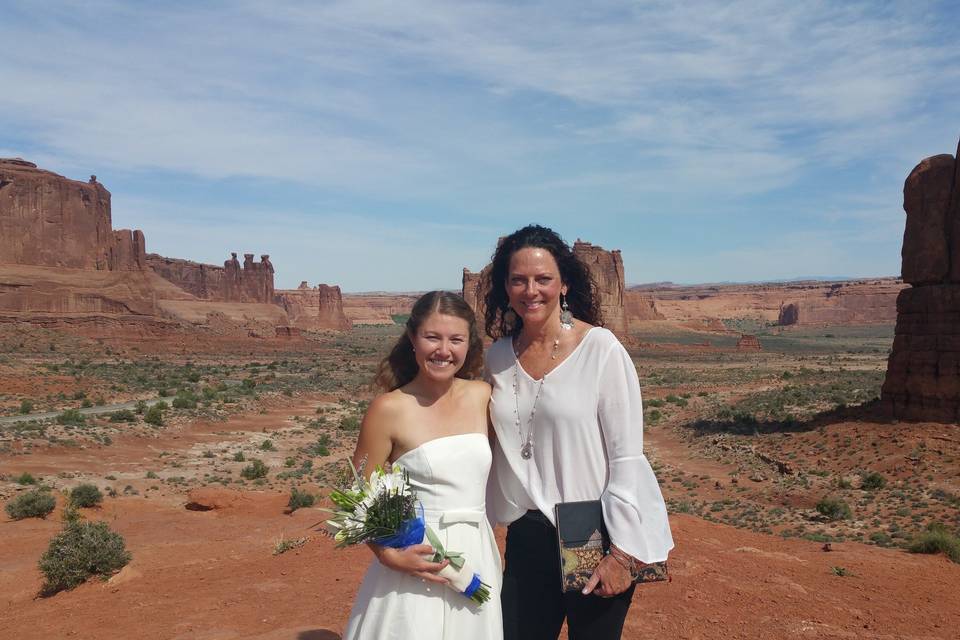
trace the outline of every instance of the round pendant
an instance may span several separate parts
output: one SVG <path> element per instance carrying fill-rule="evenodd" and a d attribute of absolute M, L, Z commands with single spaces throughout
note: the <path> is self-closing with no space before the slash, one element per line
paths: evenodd
<path fill-rule="evenodd" d="M 524 444 L 521 450 L 521 457 L 524 459 L 529 459 L 532 457 L 533 449 L 533 445 L 530 441 Z"/>

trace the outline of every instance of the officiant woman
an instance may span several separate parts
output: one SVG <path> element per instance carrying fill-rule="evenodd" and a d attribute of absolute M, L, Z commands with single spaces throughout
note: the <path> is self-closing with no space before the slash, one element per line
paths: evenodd
<path fill-rule="evenodd" d="M 655 476 L 643 452 L 643 417 L 639 381 L 632 359 L 613 333 L 603 327 L 598 292 L 588 270 L 556 232 L 531 224 L 502 239 L 495 252 L 485 287 L 485 330 L 495 341 L 486 355 L 486 367 L 493 389 L 490 408 L 496 439 L 487 503 L 491 521 L 509 524 L 502 595 L 505 640 L 556 640 L 566 619 L 570 639 L 619 639 L 635 588 L 632 578 L 643 563 L 664 561 L 673 545 L 665 505 Z M 612 552 L 603 558 L 583 590 L 563 593 L 554 507 L 559 503 L 600 499 Z"/>

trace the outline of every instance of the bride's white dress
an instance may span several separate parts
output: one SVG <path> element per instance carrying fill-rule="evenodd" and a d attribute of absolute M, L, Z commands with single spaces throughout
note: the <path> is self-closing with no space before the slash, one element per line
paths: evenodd
<path fill-rule="evenodd" d="M 486 483 L 491 463 L 490 447 L 486 434 L 471 433 L 443 437 L 431 440 L 400 456 L 395 462 L 408 470 L 411 482 L 424 509 L 425 520 L 436 533 L 447 550 L 461 552 L 491 588 L 491 599 L 481 607 L 445 585 L 427 582 L 385 567 L 374 559 L 365 576 L 355 601 L 343 639 L 349 640 L 496 640 L 503 637 L 500 603 L 501 568 L 499 552 L 485 512 Z"/>

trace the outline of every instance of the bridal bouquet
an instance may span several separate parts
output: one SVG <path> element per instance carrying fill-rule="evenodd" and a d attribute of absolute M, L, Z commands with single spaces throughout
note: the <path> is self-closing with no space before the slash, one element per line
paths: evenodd
<path fill-rule="evenodd" d="M 437 574 L 448 580 L 448 586 L 479 604 L 487 602 L 490 597 L 490 588 L 470 566 L 461 553 L 444 549 L 436 533 L 426 524 L 406 471 L 397 465 L 388 466 L 386 470 L 378 466 L 367 482 L 350 462 L 354 480 L 349 488 L 331 490 L 330 498 L 338 509 L 329 511 L 334 515 L 325 522 L 339 548 L 368 542 L 394 548 L 401 548 L 420 543 L 426 538 L 434 549 L 433 562 L 440 562 L 445 559 L 450 563 Z"/>

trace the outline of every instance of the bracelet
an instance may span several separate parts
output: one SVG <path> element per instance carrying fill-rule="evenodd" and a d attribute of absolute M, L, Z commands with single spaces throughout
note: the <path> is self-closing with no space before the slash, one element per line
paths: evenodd
<path fill-rule="evenodd" d="M 640 575 L 640 571 L 643 563 L 628 554 L 616 546 L 611 543 L 609 554 L 625 569 L 630 573 L 632 579 L 636 579 Z"/>

